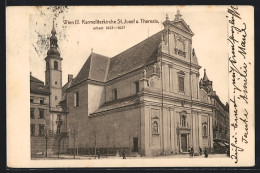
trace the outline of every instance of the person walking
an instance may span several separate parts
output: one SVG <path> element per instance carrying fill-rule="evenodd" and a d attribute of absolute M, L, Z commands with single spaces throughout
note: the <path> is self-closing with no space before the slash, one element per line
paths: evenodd
<path fill-rule="evenodd" d="M 205 158 L 209 157 L 208 156 L 208 153 L 206 147 L 204 151 Z"/>
<path fill-rule="evenodd" d="M 194 155 L 194 151 L 192 146 L 190 150 L 191 150 L 191 157 L 195 156 Z"/>
<path fill-rule="evenodd" d="M 199 149 L 199 154 L 202 155 L 202 150 L 200 146 Z"/>
<path fill-rule="evenodd" d="M 124 160 L 125 158 L 126 160 L 126 156 L 125 149 L 124 148 L 122 155 Z"/>
<path fill-rule="evenodd" d="M 100 159 L 100 152 L 98 148 L 97 152 L 98 156 L 98 159 Z"/>

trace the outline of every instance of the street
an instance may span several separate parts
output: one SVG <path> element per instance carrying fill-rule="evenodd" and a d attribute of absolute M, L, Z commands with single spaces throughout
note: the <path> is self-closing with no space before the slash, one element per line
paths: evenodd
<path fill-rule="evenodd" d="M 200 158 L 204 158 L 204 155 L 197 156 L 191 157 L 190 158 L 189 154 L 179 154 L 175 155 L 164 156 L 150 157 L 130 157 L 126 157 L 126 159 L 167 159 L 178 158 L 193 159 Z M 60 156 L 59 154 L 59 159 L 57 155 L 50 155 L 50 156 L 46 158 L 47 157 L 42 157 L 32 158 L 32 160 L 51 160 L 68 159 L 74 159 L 74 156 L 72 155 L 65 155 L 61 154 Z M 96 157 L 94 155 L 90 156 L 86 156 L 88 155 L 84 156 L 76 156 L 75 160 L 91 160 L 98 159 L 98 157 L 94 158 Z M 209 153 L 208 158 L 225 158 L 227 157 L 226 154 L 210 154 Z M 112 156 L 104 156 L 106 155 L 100 157 L 102 158 L 99 159 L 122 159 L 122 157 Z M 207 159 L 206 157 L 205 159 Z"/>

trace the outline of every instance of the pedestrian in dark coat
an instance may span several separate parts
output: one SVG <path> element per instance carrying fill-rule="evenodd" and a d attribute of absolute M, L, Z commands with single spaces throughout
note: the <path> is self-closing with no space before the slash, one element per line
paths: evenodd
<path fill-rule="evenodd" d="M 206 147 L 204 151 L 205 158 L 209 157 L 208 156 L 208 153 Z"/>
<path fill-rule="evenodd" d="M 98 159 L 100 159 L 100 152 L 98 148 L 97 152 L 98 156 Z"/>
<path fill-rule="evenodd" d="M 126 154 L 124 149 L 122 155 L 124 160 L 125 158 L 126 160 Z"/>
<path fill-rule="evenodd" d="M 200 146 L 199 149 L 199 154 L 202 155 L 202 150 Z"/>
<path fill-rule="evenodd" d="M 190 150 L 191 157 L 195 156 L 194 155 L 194 151 L 192 146 Z"/>

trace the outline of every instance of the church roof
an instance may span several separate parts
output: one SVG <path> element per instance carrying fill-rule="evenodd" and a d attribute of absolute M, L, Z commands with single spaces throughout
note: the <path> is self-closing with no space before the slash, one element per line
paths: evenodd
<path fill-rule="evenodd" d="M 91 114 L 91 115 L 96 114 L 103 112 L 109 111 L 111 110 L 120 108 L 130 106 L 136 104 L 140 103 L 139 102 L 139 98 L 137 94 L 135 95 L 133 95 L 128 97 L 115 100 L 108 102 L 107 102 L 100 107 L 99 109 L 92 113 Z"/>
<path fill-rule="evenodd" d="M 31 74 L 30 77 L 30 82 L 35 82 L 44 84 L 44 82 L 40 80 L 35 77 L 34 78 Z"/>
<path fill-rule="evenodd" d="M 100 82 L 104 82 L 108 81 L 144 66 L 155 61 L 158 50 L 158 46 L 161 40 L 161 35 L 163 31 L 161 31 L 146 39 L 134 46 L 115 56 L 111 58 L 95 53 L 91 53 L 91 54 L 85 63 L 82 67 L 78 74 L 72 82 L 69 87 L 66 83 L 64 86 L 64 92 L 68 88 L 76 85 L 83 81 L 88 79 Z"/>
<path fill-rule="evenodd" d="M 144 66 L 155 61 L 158 50 L 158 45 L 160 44 L 161 40 L 161 35 L 163 31 L 163 30 L 149 37 L 138 44 L 132 47 L 117 55 L 110 60 L 110 64 L 108 72 L 107 81 L 111 80 L 117 77 L 125 74 L 132 71 Z"/>
<path fill-rule="evenodd" d="M 83 81 L 88 79 L 97 81 L 101 82 L 105 82 L 109 65 L 110 58 L 107 57 L 99 54 L 93 53 L 91 53 L 91 54 L 85 63 L 82 67 L 78 74 L 74 80 L 71 85 L 71 87 L 76 85 Z"/>
<path fill-rule="evenodd" d="M 44 94 L 50 94 L 49 90 L 48 89 L 44 84 L 44 82 L 36 78 L 31 75 L 30 76 L 30 91 L 31 93 Z"/>

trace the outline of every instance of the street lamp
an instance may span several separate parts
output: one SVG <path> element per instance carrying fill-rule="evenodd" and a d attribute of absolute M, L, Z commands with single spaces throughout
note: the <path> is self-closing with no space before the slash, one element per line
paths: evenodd
<path fill-rule="evenodd" d="M 77 131 L 74 129 L 73 131 L 69 130 L 69 134 L 71 131 L 71 137 L 73 138 L 74 144 L 74 160 L 75 158 L 75 153 L 76 155 L 75 147 L 76 139 Z"/>
<path fill-rule="evenodd" d="M 95 145 L 95 160 L 96 158 L 96 133 L 94 132 Z"/>
<path fill-rule="evenodd" d="M 60 149 L 60 141 L 63 136 L 61 136 L 61 133 L 60 128 L 63 123 L 62 118 L 61 120 L 61 115 L 59 114 L 58 113 L 56 121 L 57 129 L 56 137 L 58 138 L 58 157 L 59 159 Z"/>
<path fill-rule="evenodd" d="M 44 129 L 42 129 L 43 131 L 43 133 L 42 133 L 45 138 L 46 144 L 46 154 L 45 154 L 47 158 L 47 155 L 48 143 L 49 131 L 47 127 L 46 125 Z"/>

